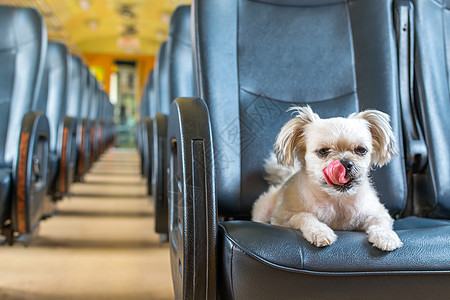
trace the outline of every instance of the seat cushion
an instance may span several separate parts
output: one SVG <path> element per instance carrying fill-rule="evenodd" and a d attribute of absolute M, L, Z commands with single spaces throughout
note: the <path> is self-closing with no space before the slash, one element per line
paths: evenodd
<path fill-rule="evenodd" d="M 5 217 L 4 214 L 6 212 L 11 186 L 11 169 L 7 168 L 0 168 L 0 216 L 1 220 L 0 221 L 3 222 Z"/>
<path fill-rule="evenodd" d="M 394 228 L 404 243 L 403 247 L 393 252 L 384 252 L 372 246 L 367 240 L 366 234 L 362 232 L 337 232 L 338 240 L 331 246 L 318 248 L 305 241 L 299 231 L 250 221 L 236 221 L 224 222 L 219 225 L 219 257 L 223 257 L 219 273 L 223 278 L 219 279 L 221 294 L 234 299 L 267 299 L 275 296 L 281 299 L 293 298 L 299 295 L 299 291 L 311 298 L 335 298 L 340 295 L 348 299 L 348 289 L 354 289 L 356 299 L 368 291 L 372 297 L 404 297 L 408 294 L 414 299 L 420 296 L 427 297 L 442 295 L 444 287 L 449 288 L 444 282 L 450 280 L 450 221 L 426 219 L 411 217 L 396 221 Z M 432 292 L 426 285 L 434 286 Z"/>

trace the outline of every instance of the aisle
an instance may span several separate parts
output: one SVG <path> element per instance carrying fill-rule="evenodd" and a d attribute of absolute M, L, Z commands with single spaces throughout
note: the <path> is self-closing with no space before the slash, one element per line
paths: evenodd
<path fill-rule="evenodd" d="M 58 214 L 50 219 L 42 222 L 38 238 L 28 249 L 20 245 L 0 248 L 0 299 L 173 299 L 168 248 L 168 244 L 160 245 L 158 236 L 154 232 L 153 208 L 145 194 L 145 183 L 139 173 L 139 159 L 135 150 L 127 150 L 111 149 L 101 157 L 86 177 L 84 183 L 74 184 L 72 188 L 73 197 L 65 199 L 58 204 Z"/>

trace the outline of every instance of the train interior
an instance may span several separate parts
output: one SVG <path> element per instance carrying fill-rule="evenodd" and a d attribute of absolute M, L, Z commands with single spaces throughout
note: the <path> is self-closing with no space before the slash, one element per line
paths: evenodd
<path fill-rule="evenodd" d="M 440 299 L 450 298 L 450 119 L 450 45 L 449 0 L 0 0 L 0 261 L 0 299 Z"/>

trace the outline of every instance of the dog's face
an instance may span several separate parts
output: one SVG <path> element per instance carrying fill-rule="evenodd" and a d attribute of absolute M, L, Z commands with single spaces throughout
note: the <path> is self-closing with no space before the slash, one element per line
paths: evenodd
<path fill-rule="evenodd" d="M 347 193 L 351 194 L 355 192 L 363 179 L 367 177 L 371 164 L 371 156 L 373 151 L 372 140 L 372 136 L 366 122 L 361 119 L 332 118 L 334 119 L 320 119 L 305 126 L 304 137 L 304 148 L 305 150 L 303 167 L 309 176 L 319 186 L 331 195 L 343 193 Z M 345 182 L 327 183 L 323 171 L 328 166 L 334 161 L 338 161 L 344 167 L 345 173 Z"/>
<path fill-rule="evenodd" d="M 308 107 L 294 107 L 298 114 L 283 126 L 275 144 L 275 148 L 279 162 L 286 165 L 293 165 L 295 157 L 299 160 L 303 169 L 315 185 L 330 195 L 339 196 L 343 194 L 351 195 L 356 193 L 359 187 L 368 177 L 371 166 L 381 166 L 389 162 L 398 151 L 392 130 L 389 124 L 389 116 L 381 112 L 372 110 L 350 115 L 348 118 L 340 118 L 322 119 Z M 333 169 L 337 164 L 337 172 L 342 172 L 340 181 L 332 172 L 329 177 L 326 170 Z"/>

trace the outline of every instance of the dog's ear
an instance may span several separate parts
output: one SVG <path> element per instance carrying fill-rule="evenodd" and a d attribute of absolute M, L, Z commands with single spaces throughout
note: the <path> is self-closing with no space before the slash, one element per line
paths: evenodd
<path fill-rule="evenodd" d="M 390 118 L 388 114 L 375 110 L 368 110 L 355 114 L 353 114 L 349 117 L 365 119 L 368 122 L 370 131 L 372 135 L 373 151 L 371 159 L 372 159 L 372 164 L 380 167 L 388 163 L 392 158 L 398 154 L 398 148 L 396 140 L 392 129 L 390 125 Z"/>
<path fill-rule="evenodd" d="M 304 131 L 306 125 L 321 118 L 318 115 L 314 113 L 310 107 L 306 106 L 307 107 L 293 107 L 288 110 L 297 112 L 294 118 L 285 123 L 277 137 L 274 147 L 277 158 L 279 163 L 284 165 L 293 166 L 296 157 L 302 161 L 304 156 L 305 150 Z"/>

